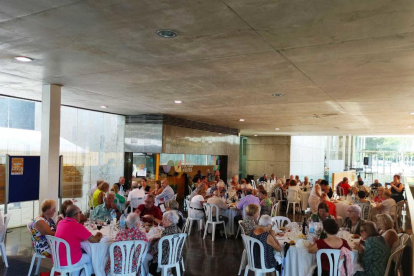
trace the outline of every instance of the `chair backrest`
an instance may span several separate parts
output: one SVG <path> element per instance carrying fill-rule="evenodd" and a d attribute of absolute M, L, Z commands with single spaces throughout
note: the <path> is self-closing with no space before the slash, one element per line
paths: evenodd
<path fill-rule="evenodd" d="M 288 201 L 293 202 L 297 202 L 298 200 L 298 191 L 294 190 L 287 189 L 286 192 L 287 192 L 286 196 L 287 196 Z"/>
<path fill-rule="evenodd" d="M 340 197 L 345 196 L 345 193 L 343 188 L 342 187 L 338 187 L 339 195 Z"/>
<path fill-rule="evenodd" d="M 238 222 L 241 233 L 241 234 L 245 235 L 245 232 L 243 226 L 242 227 L 243 220 L 239 220 Z"/>
<path fill-rule="evenodd" d="M 398 233 L 399 239 L 399 245 L 406 245 L 406 244 L 410 237 L 411 236 L 405 233 L 400 233 L 399 235 Z"/>
<path fill-rule="evenodd" d="M 272 217 L 272 220 L 275 224 L 278 229 L 279 229 L 285 225 L 285 222 L 287 222 L 287 224 L 291 223 L 291 220 L 289 218 L 282 216 L 274 216 L 276 217 Z"/>
<path fill-rule="evenodd" d="M 123 276 L 132 276 L 137 275 L 142 263 L 143 259 L 146 255 L 148 250 L 147 242 L 143 241 L 135 240 L 129 241 L 120 241 L 112 243 L 109 248 L 110 262 L 110 275 L 115 275 L 115 261 L 114 258 L 115 253 L 115 249 L 118 248 L 121 253 L 120 263 L 116 265 L 121 268 L 121 273 L 116 275 Z M 133 261 L 136 260 L 136 264 L 137 266 L 135 272 L 133 269 Z"/>
<path fill-rule="evenodd" d="M 188 234 L 182 233 L 178 234 L 168 235 L 161 238 L 158 243 L 158 266 L 160 267 L 165 266 L 169 267 L 170 266 L 175 266 L 181 259 L 182 255 L 182 251 L 187 235 Z M 168 256 L 167 260 L 168 260 L 166 264 L 162 263 L 163 255 L 164 255 L 163 248 L 163 244 L 164 242 L 168 243 L 169 247 L 169 252 L 167 252 Z"/>
<path fill-rule="evenodd" d="M 215 221 L 218 222 L 219 220 L 220 209 L 217 205 L 209 203 L 204 203 L 203 205 L 204 209 L 207 219 L 208 222 L 213 222 L 214 220 L 213 216 L 214 218 L 215 216 Z"/>
<path fill-rule="evenodd" d="M 273 217 L 277 216 L 278 212 L 278 207 L 279 203 L 277 202 L 273 204 L 271 211 L 271 216 Z"/>
<path fill-rule="evenodd" d="M 131 200 L 130 204 L 132 208 L 137 208 L 139 205 L 144 204 L 144 199 L 143 197 L 140 197 L 136 198 L 131 198 Z"/>
<path fill-rule="evenodd" d="M 395 205 L 397 204 L 393 205 L 390 207 L 389 214 L 393 219 L 394 222 L 398 221 L 397 220 L 397 205 Z"/>
<path fill-rule="evenodd" d="M 179 194 L 174 194 L 172 198 L 171 199 L 176 201 L 177 199 L 177 195 Z"/>
<path fill-rule="evenodd" d="M 60 251 L 60 247 L 63 246 L 65 247 L 67 259 L 67 264 L 68 266 L 72 266 L 72 262 L 70 252 L 70 247 L 68 243 L 64 240 L 63 239 L 48 235 L 45 236 L 48 242 L 49 246 L 51 250 L 53 262 L 53 267 L 59 271 L 61 269 L 59 253 Z"/>
<path fill-rule="evenodd" d="M 7 231 L 7 229 L 11 216 L 11 214 L 7 214 L 5 215 L 4 216 L 4 223 L 2 228 L 0 232 L 0 242 L 4 242 Z"/>
<path fill-rule="evenodd" d="M 321 258 L 322 254 L 326 254 L 328 258 L 330 267 L 329 272 L 330 272 L 330 276 L 339 276 L 339 269 L 342 263 L 339 259 L 340 255 L 340 250 L 338 249 L 321 249 L 317 251 L 316 259 L 317 257 L 318 276 L 322 276 L 322 269 Z"/>
<path fill-rule="evenodd" d="M 403 251 L 405 247 L 405 245 L 401 245 L 396 248 L 396 250 L 390 256 L 388 260 L 387 267 L 384 275 L 389 275 L 389 269 L 390 271 L 392 261 L 394 261 L 395 266 L 394 267 L 394 274 L 392 275 L 398 275 L 398 270 L 401 264 L 402 256 Z"/>
<path fill-rule="evenodd" d="M 371 204 L 360 204 L 356 203 L 355 205 L 358 205 L 361 209 L 361 218 L 365 220 L 371 220 L 371 211 L 372 207 Z"/>
<path fill-rule="evenodd" d="M 253 185 L 253 188 L 256 188 L 256 183 L 252 178 L 251 183 L 252 187 Z M 257 181 L 258 181 L 258 180 L 257 179 Z"/>
<path fill-rule="evenodd" d="M 243 239 L 247 255 L 248 267 L 249 265 L 250 270 L 254 271 L 259 270 L 266 270 L 265 262 L 264 259 L 265 259 L 264 252 L 264 248 L 262 244 L 258 239 L 250 237 L 246 235 L 242 234 L 242 239 Z M 255 267 L 255 261 L 254 250 L 255 246 L 257 248 L 258 246 L 259 250 L 259 255 L 261 256 L 256 256 L 256 260 L 260 260 L 260 267 Z"/>

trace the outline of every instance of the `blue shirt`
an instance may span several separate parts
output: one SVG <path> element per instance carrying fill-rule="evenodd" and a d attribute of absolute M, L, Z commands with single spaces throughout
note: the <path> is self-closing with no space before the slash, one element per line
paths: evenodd
<path fill-rule="evenodd" d="M 164 198 L 164 202 L 165 202 L 171 199 L 174 195 L 174 191 L 168 184 L 168 186 L 164 188 L 163 192 L 157 196 L 156 197 L 157 199 L 161 199 Z"/>

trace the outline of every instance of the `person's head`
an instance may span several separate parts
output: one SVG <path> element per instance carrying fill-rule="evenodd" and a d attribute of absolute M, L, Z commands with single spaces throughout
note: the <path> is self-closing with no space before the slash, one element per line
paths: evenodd
<path fill-rule="evenodd" d="M 379 180 L 377 179 L 375 179 L 374 182 L 374 184 L 379 184 Z"/>
<path fill-rule="evenodd" d="M 265 188 L 263 185 L 259 185 L 257 188 L 258 193 L 259 192 L 266 189 Z"/>
<path fill-rule="evenodd" d="M 272 173 L 271 175 L 271 179 L 274 179 L 275 178 L 275 174 Z"/>
<path fill-rule="evenodd" d="M 156 189 L 160 189 L 161 187 L 161 181 L 157 180 L 155 182 L 155 187 Z"/>
<path fill-rule="evenodd" d="M 361 199 L 365 199 L 366 195 L 365 191 L 361 191 L 363 190 L 359 191 L 358 190 L 358 194 L 357 192 L 359 198 Z"/>
<path fill-rule="evenodd" d="M 70 205 L 73 205 L 73 202 L 70 200 L 66 200 L 62 203 L 60 213 L 64 216 L 62 217 L 66 217 L 66 213 L 67 209 Z"/>
<path fill-rule="evenodd" d="M 347 209 L 347 214 L 351 219 L 352 220 L 356 220 L 360 217 L 361 211 L 361 210 L 360 206 L 356 205 L 350 205 Z"/>
<path fill-rule="evenodd" d="M 133 190 L 134 189 L 135 189 L 139 187 L 138 182 L 136 181 L 132 181 L 131 185 Z"/>
<path fill-rule="evenodd" d="M 238 177 L 239 176 L 235 175 L 232 177 L 232 181 L 235 183 L 239 182 L 238 181 Z"/>
<path fill-rule="evenodd" d="M 201 170 L 198 170 L 197 173 L 199 175 L 201 175 Z"/>
<path fill-rule="evenodd" d="M 264 188 L 263 190 L 260 190 L 258 194 L 259 198 L 263 200 L 264 199 L 268 197 L 268 193 L 267 192 Z"/>
<path fill-rule="evenodd" d="M 150 209 L 154 206 L 155 200 L 155 196 L 150 194 L 148 194 L 147 197 L 146 197 L 144 202 L 145 208 Z"/>
<path fill-rule="evenodd" d="M 270 230 L 272 227 L 272 218 L 268 215 L 262 215 L 259 220 L 258 225 L 264 228 L 266 229 L 264 230 Z"/>
<path fill-rule="evenodd" d="M 394 222 L 392 218 L 387 214 L 377 214 L 376 217 L 377 221 L 377 225 L 378 229 L 386 231 L 385 230 L 393 229 L 394 225 Z"/>
<path fill-rule="evenodd" d="M 224 188 L 225 187 L 225 183 L 221 180 L 220 180 L 217 185 L 217 189 L 221 192 Z"/>
<path fill-rule="evenodd" d="M 296 175 L 295 178 L 296 181 L 299 181 L 299 175 Z"/>
<path fill-rule="evenodd" d="M 116 193 L 116 195 L 119 191 L 119 189 L 118 185 L 114 185 L 112 186 L 110 191 L 112 191 Z"/>
<path fill-rule="evenodd" d="M 348 178 L 346 177 L 344 177 L 342 181 L 344 183 L 348 183 Z"/>
<path fill-rule="evenodd" d="M 246 206 L 246 215 L 252 217 L 254 217 L 256 220 L 259 216 L 259 209 L 258 205 L 254 204 L 250 204 Z"/>
<path fill-rule="evenodd" d="M 161 182 L 162 187 L 165 188 L 168 186 L 168 182 L 167 179 L 163 179 Z"/>
<path fill-rule="evenodd" d="M 215 181 L 218 181 L 216 182 L 220 181 L 220 175 L 215 175 Z"/>
<path fill-rule="evenodd" d="M 331 235 L 335 235 L 337 234 L 339 230 L 339 226 L 334 219 L 327 219 L 322 222 L 323 228 L 327 234 Z"/>
<path fill-rule="evenodd" d="M 194 176 L 192 180 L 194 184 L 195 183 L 199 183 L 199 181 L 200 181 L 198 176 L 196 176 L 198 175 Z"/>
<path fill-rule="evenodd" d="M 264 179 L 267 179 L 267 175 L 266 172 L 263 176 Z"/>
<path fill-rule="evenodd" d="M 102 179 L 98 179 L 96 184 L 98 188 L 99 184 L 100 184 L 105 181 Z"/>
<path fill-rule="evenodd" d="M 387 189 L 385 189 L 383 193 L 383 197 L 388 199 L 389 197 L 390 199 L 392 192 L 391 194 L 391 190 Z"/>
<path fill-rule="evenodd" d="M 393 177 L 394 183 L 400 183 L 400 179 L 401 179 L 400 175 L 394 175 Z"/>
<path fill-rule="evenodd" d="M 247 181 L 244 179 L 243 178 L 240 182 L 240 184 L 247 184 Z"/>
<path fill-rule="evenodd" d="M 305 176 L 304 179 L 307 184 L 309 181 L 309 177 L 307 176 Z"/>
<path fill-rule="evenodd" d="M 246 194 L 252 194 L 252 192 L 253 188 L 251 184 L 247 184 L 246 187 Z"/>
<path fill-rule="evenodd" d="M 119 178 L 119 182 L 118 183 L 122 185 L 126 184 L 125 183 L 125 177 L 122 176 Z"/>
<path fill-rule="evenodd" d="M 319 183 L 322 188 L 330 187 L 329 186 L 329 182 L 326 180 L 321 180 L 320 183 Z"/>
<path fill-rule="evenodd" d="M 375 223 L 371 221 L 363 221 L 361 224 L 360 229 L 361 235 L 363 240 L 367 240 L 370 237 L 379 235 L 377 227 Z"/>
<path fill-rule="evenodd" d="M 56 211 L 56 201 L 52 199 L 45 199 L 41 204 L 41 209 L 40 207 L 41 213 L 41 214 L 47 218 L 52 218 Z"/>
<path fill-rule="evenodd" d="M 364 181 L 362 179 L 362 177 L 358 177 L 358 182 L 360 181 Z"/>
<path fill-rule="evenodd" d="M 322 221 L 326 219 L 329 215 L 329 208 L 327 204 L 323 202 L 321 203 L 319 203 L 318 208 L 318 214 Z"/>
<path fill-rule="evenodd" d="M 290 185 L 291 180 L 290 179 L 286 179 L 286 181 L 285 186 L 287 187 L 291 186 Z"/>
<path fill-rule="evenodd" d="M 141 181 L 141 186 L 143 186 L 145 188 L 147 185 L 147 179 L 146 178 L 142 178 Z"/>
<path fill-rule="evenodd" d="M 206 189 L 203 187 L 202 187 L 198 189 L 196 194 L 199 195 L 203 196 L 204 199 L 206 195 Z"/>
<path fill-rule="evenodd" d="M 357 195 L 358 189 L 356 187 L 352 187 L 351 189 L 351 193 L 355 195 Z"/>
<path fill-rule="evenodd" d="M 133 212 L 132 212 L 127 216 L 126 220 L 126 224 L 127 228 L 131 229 L 134 228 L 139 229 L 140 221 L 140 217 L 137 213 Z"/>
<path fill-rule="evenodd" d="M 179 216 L 176 211 L 172 210 L 168 211 L 166 211 L 163 215 L 163 220 L 162 218 L 163 225 L 164 227 L 168 227 L 172 225 L 176 225 L 179 221 Z"/>
<path fill-rule="evenodd" d="M 379 187 L 377 191 L 378 192 L 378 196 L 381 197 L 383 196 L 384 192 L 384 187 Z"/>
<path fill-rule="evenodd" d="M 294 179 L 294 176 L 292 175 L 291 174 L 289 179 L 292 180 Z"/>
<path fill-rule="evenodd" d="M 294 180 L 290 180 L 289 185 L 292 186 L 297 186 L 297 182 Z"/>
<path fill-rule="evenodd" d="M 75 219 L 78 223 L 81 219 L 81 215 L 82 213 L 78 206 L 74 205 L 69 205 L 66 211 L 66 217 Z"/>
<path fill-rule="evenodd" d="M 208 180 L 206 176 L 201 176 L 201 182 L 206 183 L 207 183 Z"/>
<path fill-rule="evenodd" d="M 109 189 L 109 184 L 106 182 L 102 182 L 98 187 L 98 189 L 105 193 L 107 193 Z"/>
<path fill-rule="evenodd" d="M 114 203 L 115 197 L 115 193 L 113 191 L 109 191 L 106 195 L 106 199 L 105 200 L 106 204 L 110 205 L 110 204 Z"/>
<path fill-rule="evenodd" d="M 165 202 L 165 207 L 167 211 L 172 210 L 178 210 L 179 208 L 179 203 L 175 200 L 172 199 Z"/>
<path fill-rule="evenodd" d="M 358 180 L 358 185 L 362 186 L 363 184 L 364 186 L 364 181 L 360 180 Z"/>

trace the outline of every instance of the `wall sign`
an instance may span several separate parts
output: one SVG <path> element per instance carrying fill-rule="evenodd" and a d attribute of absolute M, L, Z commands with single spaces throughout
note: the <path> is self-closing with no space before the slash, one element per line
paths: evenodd
<path fill-rule="evenodd" d="M 24 167 L 24 159 L 22 158 L 11 158 L 11 175 L 23 175 Z"/>

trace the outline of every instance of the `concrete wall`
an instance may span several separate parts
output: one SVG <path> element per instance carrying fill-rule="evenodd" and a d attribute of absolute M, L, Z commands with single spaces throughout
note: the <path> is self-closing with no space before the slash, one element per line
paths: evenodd
<path fill-rule="evenodd" d="M 290 157 L 290 174 L 299 175 L 301 180 L 306 176 L 315 181 L 319 178 L 323 178 L 324 172 L 324 164 L 325 150 L 326 136 L 291 136 Z"/>
<path fill-rule="evenodd" d="M 290 167 L 290 136 L 274 136 L 272 137 L 248 137 L 247 142 L 247 159 L 246 164 L 247 170 L 247 174 L 254 174 L 256 180 L 258 178 L 264 173 L 270 174 L 275 173 L 279 177 L 288 176 Z"/>

